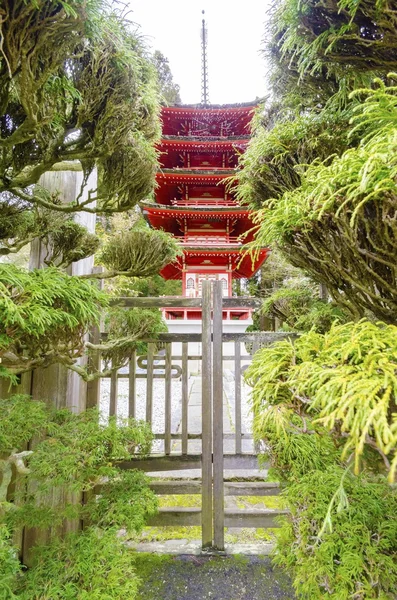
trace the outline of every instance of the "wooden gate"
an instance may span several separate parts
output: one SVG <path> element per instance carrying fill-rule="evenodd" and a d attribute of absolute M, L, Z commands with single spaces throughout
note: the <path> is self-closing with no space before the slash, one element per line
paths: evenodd
<path fill-rule="evenodd" d="M 201 494 L 201 508 L 164 508 L 151 520 L 150 525 L 167 526 L 181 526 L 202 525 L 202 548 L 224 549 L 224 527 L 276 527 L 275 518 L 283 510 L 253 509 L 249 510 L 225 509 L 225 496 L 270 496 L 279 494 L 278 484 L 257 480 L 249 481 L 244 476 L 246 469 L 257 469 L 257 449 L 253 445 L 251 432 L 244 431 L 242 422 L 241 381 L 242 373 L 254 352 L 260 347 L 289 335 L 284 333 L 265 332 L 243 333 L 223 333 L 222 310 L 237 307 L 254 307 L 259 301 L 254 298 L 224 298 L 220 282 L 203 281 L 202 298 L 124 298 L 118 303 L 126 307 L 200 307 L 202 312 L 202 324 L 200 333 L 162 333 L 157 340 L 145 340 L 148 344 L 147 356 L 141 357 L 132 355 L 127 372 L 113 372 L 110 381 L 108 412 L 112 415 L 119 415 L 119 381 L 128 381 L 128 417 L 143 417 L 152 425 L 153 420 L 154 382 L 158 379 L 164 379 L 163 429 L 155 433 L 156 443 L 162 446 L 154 448 L 150 457 L 123 462 L 121 466 L 126 469 L 137 468 L 149 473 L 178 471 L 178 479 L 153 479 L 151 488 L 159 494 Z M 201 365 L 201 432 L 189 430 L 189 361 L 199 361 Z M 234 365 L 234 432 L 224 432 L 224 386 L 223 367 L 225 359 Z M 181 380 L 181 411 L 178 432 L 172 425 L 172 385 L 175 380 Z M 147 380 L 144 410 L 137 400 L 137 382 L 141 379 Z M 98 403 L 104 391 L 95 386 L 90 389 L 90 405 Z M 225 481 L 224 472 L 226 468 L 244 474 L 230 481 Z M 193 480 L 184 474 L 201 469 L 201 480 Z M 191 343 L 201 344 L 201 352 L 190 354 Z M 226 343 L 235 350 L 232 354 L 224 354 L 222 346 Z M 173 353 L 173 344 L 182 349 L 180 353 Z M 247 442 L 251 443 L 251 448 L 246 451 Z M 164 348 L 157 352 L 159 344 Z M 201 450 L 196 449 L 201 441 Z M 191 443 L 196 446 L 192 452 Z"/>

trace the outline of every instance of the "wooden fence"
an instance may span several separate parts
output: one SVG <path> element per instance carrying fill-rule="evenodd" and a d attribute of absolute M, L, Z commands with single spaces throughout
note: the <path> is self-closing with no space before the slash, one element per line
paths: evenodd
<path fill-rule="evenodd" d="M 161 441 L 161 448 L 153 451 L 148 458 L 135 458 L 122 464 L 122 469 L 139 468 L 151 474 L 170 471 L 184 472 L 175 480 L 153 479 L 152 488 L 159 494 L 201 494 L 202 509 L 191 507 L 163 508 L 151 521 L 151 525 L 174 526 L 202 525 L 202 547 L 224 548 L 224 527 L 276 527 L 275 517 L 286 511 L 261 509 L 239 510 L 225 509 L 225 496 L 266 496 L 279 494 L 279 485 L 262 481 L 248 481 L 244 475 L 246 470 L 257 470 L 257 451 L 252 442 L 252 433 L 243 430 L 241 385 L 243 372 L 258 348 L 290 335 L 285 333 L 264 332 L 244 333 L 223 333 L 222 309 L 240 306 L 253 307 L 259 300 L 250 298 L 223 298 L 221 282 L 203 282 L 202 298 L 120 298 L 117 304 L 127 307 L 200 307 L 202 312 L 202 333 L 163 333 L 156 339 L 142 340 L 147 342 L 147 356 L 138 356 L 133 351 L 126 372 L 113 372 L 110 379 L 109 415 L 119 415 L 119 380 L 128 381 L 128 417 L 137 417 L 137 383 L 141 378 L 146 380 L 143 412 L 146 422 L 153 424 L 154 382 L 158 379 L 164 380 L 164 421 L 162 430 L 155 433 L 155 439 Z M 198 361 L 201 366 L 202 379 L 201 392 L 201 432 L 189 431 L 189 361 Z M 234 373 L 234 432 L 223 432 L 224 407 L 223 370 L 225 361 L 232 365 Z M 175 380 L 181 381 L 180 427 L 177 432 L 172 430 L 172 385 Z M 90 391 L 89 405 L 99 402 L 101 391 L 99 386 L 93 386 Z M 228 481 L 224 471 L 230 469 L 241 474 L 238 481 Z M 201 352 L 190 352 L 191 343 L 201 343 Z M 201 470 L 200 481 L 191 481 L 193 470 Z M 222 346 L 226 343 L 233 352 L 224 354 Z M 176 343 L 180 351 L 172 351 Z M 160 342 L 161 352 L 156 351 Z M 248 443 L 252 444 L 247 452 Z M 186 479 L 179 478 L 188 475 Z"/>

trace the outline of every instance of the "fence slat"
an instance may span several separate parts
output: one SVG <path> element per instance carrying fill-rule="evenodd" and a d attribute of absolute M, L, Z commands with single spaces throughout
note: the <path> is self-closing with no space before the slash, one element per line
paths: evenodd
<path fill-rule="evenodd" d="M 202 468 L 203 458 L 201 454 L 184 456 L 180 454 L 170 455 L 171 456 L 153 455 L 146 458 L 138 458 L 131 460 L 118 463 L 118 467 L 124 470 L 132 469 L 136 469 L 148 472 L 181 470 L 192 469 L 198 469 Z M 226 469 L 246 471 L 251 469 L 257 471 L 258 467 L 258 457 L 254 454 L 243 454 L 239 455 L 231 454 L 224 454 L 224 468 Z M 262 469 L 268 469 L 269 465 L 263 464 Z"/>
<path fill-rule="evenodd" d="M 182 447 L 181 449 L 184 456 L 188 453 L 188 343 L 183 341 L 182 346 Z"/>
<path fill-rule="evenodd" d="M 117 409 L 118 387 L 118 383 L 117 370 L 113 370 L 111 375 L 110 382 L 110 395 L 109 412 L 109 416 L 115 416 L 117 413 Z"/>
<path fill-rule="evenodd" d="M 166 344 L 165 365 L 165 431 L 164 450 L 166 455 L 169 455 L 171 451 L 171 378 L 172 356 L 172 343 Z"/>
<path fill-rule="evenodd" d="M 211 367 L 212 369 L 211 350 L 211 283 L 208 281 L 203 281 L 202 288 L 202 511 L 201 515 L 202 533 L 202 548 L 212 547 L 212 408 L 211 404 L 212 394 Z"/>
<path fill-rule="evenodd" d="M 213 483 L 214 525 L 214 547 L 219 550 L 224 550 L 224 503 L 223 462 L 223 372 L 222 349 L 222 332 L 223 328 L 222 313 L 222 281 L 216 281 L 213 285 L 213 296 L 214 300 L 213 317 Z"/>
<path fill-rule="evenodd" d="M 153 378 L 154 362 L 153 358 L 154 354 L 155 346 L 153 343 L 148 343 L 147 368 L 147 380 L 146 403 L 146 420 L 150 425 L 152 424 L 153 404 Z"/>
<path fill-rule="evenodd" d="M 241 346 L 239 341 L 236 341 L 235 344 L 234 358 L 235 362 L 235 449 L 236 453 L 240 454 L 242 450 L 242 426 L 241 403 Z"/>
<path fill-rule="evenodd" d="M 136 350 L 133 350 L 129 362 L 129 411 L 128 413 L 130 418 L 136 418 Z"/>

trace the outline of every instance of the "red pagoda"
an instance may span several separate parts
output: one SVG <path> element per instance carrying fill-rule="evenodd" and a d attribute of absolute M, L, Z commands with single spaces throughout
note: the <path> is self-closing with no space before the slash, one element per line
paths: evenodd
<path fill-rule="evenodd" d="M 256 105 L 250 104 L 214 106 L 195 106 L 185 105 L 162 108 L 162 139 L 159 145 L 161 168 L 157 175 L 157 185 L 155 202 L 145 201 L 142 205 L 144 215 L 152 227 L 170 232 L 179 240 L 183 254 L 177 262 L 167 265 L 160 274 L 166 279 L 182 279 L 183 295 L 189 297 L 200 297 L 203 279 L 221 280 L 225 296 L 232 296 L 232 278 L 250 278 L 259 268 L 266 258 L 267 250 L 263 249 L 255 261 L 241 253 L 242 245 L 252 240 L 253 233 L 248 233 L 243 242 L 241 236 L 252 230 L 251 211 L 238 205 L 226 182 L 235 175 L 239 155 L 244 151 L 249 140 L 250 122 Z M 166 320 L 183 319 L 201 319 L 200 309 L 171 308 L 163 310 Z M 223 319 L 246 320 L 251 316 L 250 310 L 242 307 L 224 311 Z"/>

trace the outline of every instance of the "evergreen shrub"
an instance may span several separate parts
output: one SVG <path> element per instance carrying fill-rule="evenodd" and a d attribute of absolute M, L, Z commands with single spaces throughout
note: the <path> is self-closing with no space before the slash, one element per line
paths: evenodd
<path fill-rule="evenodd" d="M 289 570 L 299 597 L 312 600 L 329 597 L 337 600 L 394 599 L 397 585 L 397 496 L 394 482 L 397 466 L 397 326 L 363 320 L 356 323 L 334 324 L 325 335 L 312 331 L 304 334 L 294 342 L 282 341 L 257 352 L 246 374 L 249 383 L 253 386 L 254 434 L 256 439 L 262 441 L 274 475 L 285 484 L 284 494 L 291 514 L 283 518 L 274 556 L 275 562 Z"/>
<path fill-rule="evenodd" d="M 393 600 L 397 586 L 397 493 L 381 478 L 370 478 L 348 474 L 340 467 L 331 466 L 324 470 L 315 470 L 302 476 L 301 480 L 289 486 L 284 493 L 291 511 L 290 515 L 282 519 L 283 524 L 278 535 L 274 561 L 292 574 L 295 588 L 300 599 L 317 600 L 330 597 L 336 600 L 366 600 L 372 598 Z"/>

